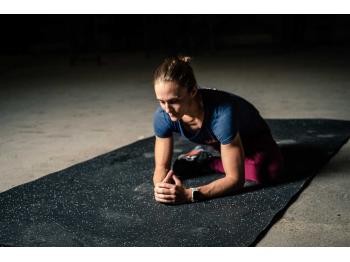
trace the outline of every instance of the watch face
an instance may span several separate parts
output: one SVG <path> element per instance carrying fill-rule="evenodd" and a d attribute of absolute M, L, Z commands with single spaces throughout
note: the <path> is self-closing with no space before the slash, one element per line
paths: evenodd
<path fill-rule="evenodd" d="M 200 194 L 201 193 L 197 190 L 193 192 L 193 200 L 195 201 L 199 201 Z"/>

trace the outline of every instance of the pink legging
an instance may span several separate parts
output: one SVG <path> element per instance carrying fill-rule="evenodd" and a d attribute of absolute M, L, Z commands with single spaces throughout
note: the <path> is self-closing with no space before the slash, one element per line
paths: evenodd
<path fill-rule="evenodd" d="M 268 181 L 272 182 L 280 179 L 281 172 L 283 167 L 283 158 L 281 153 L 277 145 L 273 139 L 269 134 L 268 136 L 264 136 L 257 142 L 258 148 L 255 152 L 247 154 L 244 161 L 245 169 L 245 180 L 253 181 L 259 184 Z M 219 173 L 225 173 L 222 162 L 220 157 L 214 157 L 211 161 L 209 165 L 212 170 Z"/>

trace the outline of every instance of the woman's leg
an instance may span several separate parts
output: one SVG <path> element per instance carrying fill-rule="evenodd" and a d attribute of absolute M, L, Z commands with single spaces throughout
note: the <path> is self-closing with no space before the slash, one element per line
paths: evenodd
<path fill-rule="evenodd" d="M 252 181 L 259 184 L 266 182 L 275 182 L 281 179 L 281 177 L 283 166 L 283 158 L 281 153 L 276 143 L 272 138 L 267 137 L 262 141 L 264 145 L 263 148 L 265 149 L 254 153 L 252 156 L 246 157 L 244 162 L 245 168 L 245 181 Z M 212 171 L 219 173 L 225 173 L 222 162 L 220 157 L 215 157 L 210 160 L 209 166 Z"/>
<path fill-rule="evenodd" d="M 256 159 L 247 158 L 246 157 L 244 162 L 245 172 L 245 180 L 248 181 L 252 181 L 256 183 L 261 183 L 260 175 L 261 171 L 261 164 L 259 163 L 262 163 L 261 157 L 260 155 L 256 155 Z M 222 161 L 220 157 L 214 157 L 209 164 L 211 170 L 212 170 L 217 173 L 225 173 L 223 166 Z"/>
<path fill-rule="evenodd" d="M 245 180 L 260 184 L 266 182 L 274 182 L 280 180 L 283 166 L 283 157 L 277 145 L 271 136 L 272 135 L 266 135 L 259 140 L 257 144 L 260 148 L 256 152 L 245 157 L 244 166 L 245 164 Z M 213 171 L 217 173 L 225 173 L 221 159 L 221 157 L 212 155 L 211 153 L 200 146 L 197 146 L 191 151 L 185 154 L 180 155 L 173 165 L 173 169 L 176 174 L 183 178 L 199 175 Z"/>

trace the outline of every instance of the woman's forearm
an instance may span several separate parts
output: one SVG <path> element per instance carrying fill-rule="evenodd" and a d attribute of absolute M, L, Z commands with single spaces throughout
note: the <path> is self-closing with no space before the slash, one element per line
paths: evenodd
<path fill-rule="evenodd" d="M 207 185 L 200 187 L 199 192 L 199 197 L 202 197 L 204 199 L 208 199 L 224 195 L 228 193 L 232 193 L 237 191 L 244 187 L 244 182 L 245 173 L 244 164 L 244 151 L 240 137 L 239 132 L 237 134 L 230 144 L 221 145 L 221 158 L 225 173 L 225 177 L 214 181 Z"/>
<path fill-rule="evenodd" d="M 222 196 L 229 193 L 233 193 L 238 191 L 243 188 L 244 182 L 245 181 L 235 179 L 227 176 L 225 177 L 214 181 L 209 184 L 202 186 L 199 187 L 199 192 L 200 192 L 199 196 L 201 200 L 214 198 L 217 197 Z"/>
<path fill-rule="evenodd" d="M 163 168 L 156 168 L 154 171 L 153 181 L 154 185 L 163 181 L 169 171 L 169 169 Z"/>

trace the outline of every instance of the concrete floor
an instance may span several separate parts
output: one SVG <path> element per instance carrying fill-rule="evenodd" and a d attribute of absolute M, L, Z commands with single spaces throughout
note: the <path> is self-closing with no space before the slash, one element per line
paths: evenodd
<path fill-rule="evenodd" d="M 104 55 L 105 66 L 98 66 L 92 61 L 87 61 L 71 68 L 67 57 L 0 57 L 0 192 L 30 181 L 146 137 L 153 135 L 152 122 L 152 114 L 157 105 L 152 88 L 152 73 L 156 66 L 165 57 L 159 54 L 147 59 L 141 54 L 114 54 Z M 301 52 L 287 53 L 262 50 L 219 53 L 194 57 L 193 65 L 200 85 L 226 90 L 242 96 L 253 103 L 265 118 L 324 118 L 349 120 L 350 82 L 350 54 L 345 47 L 329 50 L 319 48 Z M 259 243 L 258 246 L 350 246 L 350 228 L 349 224 L 350 210 L 348 189 L 350 185 L 350 157 L 350 143 L 347 143 L 341 150 L 319 174 Z"/>

